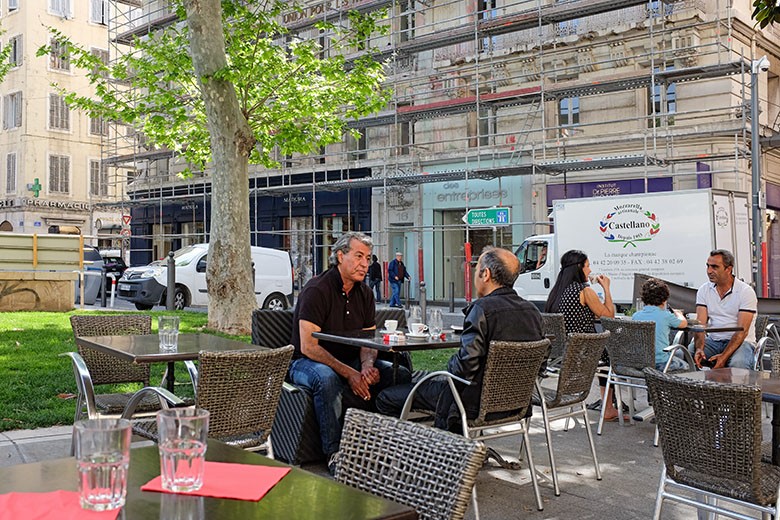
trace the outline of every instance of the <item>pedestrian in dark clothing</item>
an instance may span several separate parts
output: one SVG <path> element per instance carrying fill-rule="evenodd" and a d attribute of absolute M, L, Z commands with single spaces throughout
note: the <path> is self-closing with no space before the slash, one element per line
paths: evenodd
<path fill-rule="evenodd" d="M 402 260 L 402 252 L 396 252 L 396 258 L 388 264 L 388 280 L 390 283 L 392 291 L 392 295 L 389 303 L 390 307 L 402 308 L 400 297 L 401 286 L 405 278 L 406 279 L 411 279 Z"/>
<path fill-rule="evenodd" d="M 376 255 L 372 255 L 372 263 L 369 268 L 368 279 L 369 277 L 369 285 L 371 289 L 375 290 L 376 294 L 376 302 L 379 303 L 382 301 L 381 291 L 380 287 L 383 280 L 382 273 L 382 267 Z"/>

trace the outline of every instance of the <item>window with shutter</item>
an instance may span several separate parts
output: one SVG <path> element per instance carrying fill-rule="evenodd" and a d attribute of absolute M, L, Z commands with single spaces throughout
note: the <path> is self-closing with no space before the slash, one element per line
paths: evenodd
<path fill-rule="evenodd" d="M 69 176 L 70 158 L 66 156 L 52 155 L 49 158 L 49 191 L 57 193 L 69 193 Z"/>
<path fill-rule="evenodd" d="M 17 92 L 15 93 L 4 96 L 3 100 L 4 104 L 3 119 L 3 129 L 13 129 L 21 126 L 22 118 L 22 92 Z"/>
<path fill-rule="evenodd" d="M 96 136 L 108 136 L 108 123 L 103 117 L 97 116 L 99 117 L 90 117 L 90 134 Z"/>
<path fill-rule="evenodd" d="M 90 22 L 107 25 L 108 13 L 108 4 L 107 0 L 91 0 L 90 9 Z"/>
<path fill-rule="evenodd" d="M 69 18 L 72 16 L 70 5 L 70 0 L 49 0 L 49 11 L 53 14 L 58 15 L 62 17 Z"/>
<path fill-rule="evenodd" d="M 99 161 L 93 160 L 89 160 L 90 190 L 90 194 L 96 196 L 100 195 L 100 165 Z"/>
<path fill-rule="evenodd" d="M 101 49 L 93 48 L 91 50 L 91 54 L 99 59 L 104 65 L 108 65 L 109 61 L 109 51 Z M 97 65 L 93 70 L 93 74 L 98 74 L 104 78 L 108 78 L 108 71 L 106 70 L 99 71 Z"/>
<path fill-rule="evenodd" d="M 8 0 L 8 12 L 12 12 L 18 9 L 18 0 Z"/>
<path fill-rule="evenodd" d="M 50 68 L 53 70 L 66 71 L 70 71 L 70 63 L 65 45 L 60 44 L 55 40 L 51 38 L 50 43 L 51 50 L 50 55 Z"/>
<path fill-rule="evenodd" d="M 69 108 L 65 102 L 65 98 L 66 97 L 51 93 L 49 97 L 49 128 L 59 130 L 70 130 L 69 119 Z"/>
<path fill-rule="evenodd" d="M 17 35 L 9 40 L 9 44 L 12 48 L 9 55 L 9 62 L 13 67 L 17 67 L 21 65 L 23 60 L 22 45 L 22 35 Z"/>
<path fill-rule="evenodd" d="M 8 153 L 6 163 L 6 193 L 8 194 L 16 192 L 16 170 L 17 172 L 16 163 L 16 153 Z"/>

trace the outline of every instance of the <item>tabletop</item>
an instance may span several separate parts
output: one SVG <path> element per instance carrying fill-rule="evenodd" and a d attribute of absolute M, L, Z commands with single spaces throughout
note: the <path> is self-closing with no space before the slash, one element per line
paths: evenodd
<path fill-rule="evenodd" d="M 694 372 L 674 373 L 676 375 L 696 380 L 712 381 L 722 383 L 742 384 L 747 385 L 756 385 L 761 388 L 762 398 L 765 402 L 780 403 L 780 378 L 772 378 L 770 374 L 766 372 L 755 371 L 742 368 L 721 368 L 719 369 L 703 370 Z"/>
<path fill-rule="evenodd" d="M 360 520 L 378 519 L 393 520 L 415 520 L 418 516 L 413 509 L 321 477 L 295 467 L 258 502 L 140 491 L 140 487 L 160 474 L 158 450 L 156 446 L 132 449 L 128 474 L 127 500 L 122 518 L 126 520 L 142 520 L 162 518 L 237 519 L 254 519 L 283 518 L 293 520 L 310 520 L 328 518 Z M 0 493 L 19 492 L 47 492 L 59 490 L 74 491 L 78 489 L 76 463 L 74 457 L 6 467 L 0 473 Z M 280 462 L 209 439 L 206 459 L 212 461 L 271 466 L 288 466 Z"/>
<path fill-rule="evenodd" d="M 179 334 L 177 350 L 172 352 L 160 352 L 158 334 L 149 335 L 129 335 L 113 336 L 75 337 L 76 344 L 85 347 L 104 352 L 133 363 L 147 363 L 197 360 L 199 351 L 216 352 L 242 350 L 263 350 L 267 348 L 244 342 L 209 334 Z"/>
<path fill-rule="evenodd" d="M 311 335 L 317 339 L 348 345 L 375 349 L 380 351 L 395 352 L 449 348 L 456 348 L 461 346 L 460 335 L 450 332 L 444 334 L 445 339 L 437 338 L 433 339 L 428 335 L 424 338 L 414 338 L 406 335 L 403 342 L 396 342 L 392 343 L 384 341 L 384 334 L 374 330 L 362 330 L 358 331 L 332 332 L 333 333 L 315 332 Z"/>

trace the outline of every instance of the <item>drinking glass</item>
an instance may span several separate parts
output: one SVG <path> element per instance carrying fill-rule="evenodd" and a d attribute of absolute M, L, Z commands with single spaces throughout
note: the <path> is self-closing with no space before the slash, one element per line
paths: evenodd
<path fill-rule="evenodd" d="M 410 307 L 409 314 L 407 318 L 407 323 L 409 324 L 409 328 L 410 332 L 415 333 L 411 328 L 411 323 L 423 323 L 422 312 L 420 306 L 415 305 Z"/>
<path fill-rule="evenodd" d="M 161 473 L 161 484 L 164 489 L 175 492 L 186 492 L 198 490 L 202 487 L 205 456 L 207 445 L 209 414 L 207 410 L 195 408 L 178 408 L 162 410 L 157 414 L 157 421 L 159 437 L 159 449 Z"/>
<path fill-rule="evenodd" d="M 160 316 L 158 319 L 158 332 L 161 351 L 176 351 L 179 331 L 179 316 Z"/>
<path fill-rule="evenodd" d="M 429 316 L 428 323 L 430 332 L 432 337 L 438 337 L 441 335 L 443 328 L 443 318 L 441 310 L 437 308 L 432 308 L 429 312 Z"/>
<path fill-rule="evenodd" d="M 75 449 L 79 479 L 80 506 L 84 509 L 99 511 L 112 510 L 122 507 L 125 503 L 127 487 L 127 472 L 129 464 L 129 451 L 131 436 L 131 422 L 126 419 L 101 418 L 76 422 L 74 426 L 76 441 Z"/>

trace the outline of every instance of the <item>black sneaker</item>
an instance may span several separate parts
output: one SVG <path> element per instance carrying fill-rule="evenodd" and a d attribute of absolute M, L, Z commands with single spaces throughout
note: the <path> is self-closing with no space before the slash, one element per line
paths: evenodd
<path fill-rule="evenodd" d="M 328 465 L 328 470 L 331 476 L 331 477 L 335 477 L 336 463 L 336 462 L 338 458 L 338 452 L 331 454 L 328 460 L 327 467 Z"/>

